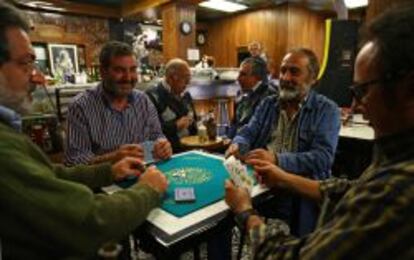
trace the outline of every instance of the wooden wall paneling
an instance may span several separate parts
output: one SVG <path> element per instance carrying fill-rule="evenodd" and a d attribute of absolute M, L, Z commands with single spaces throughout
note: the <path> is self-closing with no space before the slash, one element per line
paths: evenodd
<path fill-rule="evenodd" d="M 290 5 L 288 9 L 288 28 L 287 49 L 298 47 L 302 47 L 309 48 L 313 50 L 321 63 L 323 56 L 324 43 L 325 27 L 325 21 L 326 17 L 306 9 L 298 6 Z"/>
<path fill-rule="evenodd" d="M 195 27 L 195 6 L 193 5 L 182 3 L 171 3 L 164 6 L 162 11 L 163 27 L 163 54 L 166 61 L 170 60 L 169 59 L 177 57 L 185 59 L 187 58 L 187 48 L 195 48 L 196 25 Z M 179 27 L 181 22 L 185 20 L 192 24 L 192 32 L 188 35 L 182 34 Z"/>
<path fill-rule="evenodd" d="M 250 12 L 232 16 L 207 23 L 207 44 L 200 47 L 201 52 L 215 57 L 217 67 L 237 67 L 237 48 L 247 46 L 250 41 L 257 40 L 263 44 L 268 59 L 273 60 L 277 70 L 282 59 L 288 49 L 295 46 L 302 46 L 311 48 L 315 51 L 319 59 L 322 59 L 323 52 L 325 23 L 325 16 L 300 7 L 285 4 L 277 7 L 257 10 Z"/>

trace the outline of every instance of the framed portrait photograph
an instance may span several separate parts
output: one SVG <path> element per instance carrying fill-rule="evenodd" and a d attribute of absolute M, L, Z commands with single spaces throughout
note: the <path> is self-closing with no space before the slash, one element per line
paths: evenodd
<path fill-rule="evenodd" d="M 50 64 L 51 73 L 55 76 L 65 77 L 63 76 L 69 74 L 71 75 L 79 71 L 78 64 L 78 60 L 77 47 L 76 45 L 62 44 L 48 44 L 48 48 Z"/>

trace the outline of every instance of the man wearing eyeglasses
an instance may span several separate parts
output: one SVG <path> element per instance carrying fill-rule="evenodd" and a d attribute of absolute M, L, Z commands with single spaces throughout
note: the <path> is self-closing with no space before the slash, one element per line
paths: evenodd
<path fill-rule="evenodd" d="M 30 107 L 30 85 L 41 78 L 33 71 L 34 52 L 28 35 L 29 27 L 26 21 L 15 8 L 1 1 L 0 6 L 0 163 L 1 167 L 0 190 L 0 235 L 1 241 L 0 258 L 7 259 L 92 259 L 102 243 L 122 239 L 143 222 L 151 210 L 158 206 L 168 185 L 166 177 L 154 167 L 148 169 L 137 184 L 128 189 L 109 196 L 94 194 L 91 189 L 109 185 L 116 180 L 121 180 L 129 176 L 142 174 L 137 168 L 142 165 L 142 161 L 129 157 L 112 165 L 108 163 L 91 166 L 81 166 L 69 168 L 51 164 L 46 155 L 26 136 L 20 133 L 21 117 Z"/>
<path fill-rule="evenodd" d="M 375 132 L 375 144 L 372 164 L 364 172 L 358 180 L 332 179 L 321 181 L 312 180 L 299 176 L 261 159 L 252 160 L 259 177 L 271 187 L 288 189 L 318 203 L 322 206 L 316 230 L 306 236 L 295 238 L 289 235 L 285 224 L 279 222 L 271 231 L 253 209 L 250 197 L 246 191 L 236 187 L 230 181 L 226 182 L 226 201 L 236 215 L 241 227 L 249 234 L 251 245 L 255 253 L 255 259 L 386 259 L 394 257 L 401 259 L 414 259 L 413 245 L 414 231 L 413 219 L 414 209 L 414 36 L 414 5 L 408 5 L 390 11 L 374 20 L 367 28 L 363 37 L 364 44 L 357 57 L 355 66 L 354 79 L 356 83 L 354 87 L 355 102 L 362 110 L 363 115 L 371 124 Z"/>
<path fill-rule="evenodd" d="M 134 89 L 138 79 L 136 57 L 131 47 L 125 43 L 113 41 L 104 45 L 100 54 L 100 72 L 103 80 L 97 87 L 87 90 L 75 99 L 68 109 L 67 126 L 68 124 L 65 160 L 66 165 L 87 164 L 93 164 L 107 161 L 115 162 L 127 156 L 131 156 L 139 159 L 148 158 L 167 159 L 172 155 L 171 145 L 162 132 L 156 109 L 148 97 L 141 91 Z M 149 147 L 145 150 L 146 142 L 154 143 L 153 148 Z M 145 153 L 152 153 L 146 156 Z"/>
<path fill-rule="evenodd" d="M 226 154 L 240 156 L 249 164 L 254 165 L 256 159 L 264 160 L 276 165 L 290 172 L 312 179 L 322 180 L 329 177 L 337 144 L 340 126 L 340 115 L 338 107 L 334 102 L 312 90 L 313 85 L 316 84 L 319 67 L 316 55 L 310 49 L 298 48 L 288 52 L 283 59 L 280 68 L 280 90 L 279 95 L 270 96 L 264 99 L 247 125 L 242 128 L 233 140 Z M 313 230 L 318 213 L 318 206 L 312 202 L 305 200 L 300 197 L 290 194 L 283 194 L 280 190 L 270 204 L 265 207 L 265 216 L 281 218 L 289 222 L 292 228 L 292 232 L 297 235 L 303 235 Z"/>

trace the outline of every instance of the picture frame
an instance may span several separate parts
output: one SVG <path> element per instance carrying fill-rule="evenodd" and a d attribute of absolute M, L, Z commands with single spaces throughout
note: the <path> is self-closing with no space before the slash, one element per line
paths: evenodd
<path fill-rule="evenodd" d="M 48 48 L 50 65 L 50 71 L 54 76 L 58 75 L 62 77 L 66 74 L 71 74 L 78 73 L 79 71 L 78 59 L 77 46 L 69 44 L 48 44 Z"/>

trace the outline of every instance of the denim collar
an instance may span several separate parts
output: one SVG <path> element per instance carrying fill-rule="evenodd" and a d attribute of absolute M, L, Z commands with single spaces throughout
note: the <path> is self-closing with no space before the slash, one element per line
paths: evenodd
<path fill-rule="evenodd" d="M 21 115 L 16 112 L 13 110 L 4 106 L 0 105 L 0 120 L 6 123 L 6 124 L 10 126 L 14 129 L 19 132 L 21 132 L 22 128 L 22 120 Z"/>

